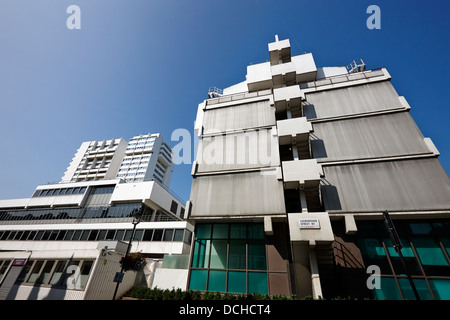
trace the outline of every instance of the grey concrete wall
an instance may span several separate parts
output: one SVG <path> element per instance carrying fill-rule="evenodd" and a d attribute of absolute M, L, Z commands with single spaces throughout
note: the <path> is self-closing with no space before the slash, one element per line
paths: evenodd
<path fill-rule="evenodd" d="M 321 188 L 325 210 L 340 212 L 380 212 L 385 210 L 398 211 L 413 211 L 450 209 L 450 179 L 437 158 L 418 159 L 365 163 L 323 167 L 325 177 L 322 181 Z"/>
<path fill-rule="evenodd" d="M 275 125 L 275 114 L 273 109 L 270 105 L 269 100 L 257 101 L 258 102 L 245 103 L 244 99 L 242 104 L 235 105 L 213 109 L 208 109 L 204 111 L 203 122 L 204 134 L 210 134 L 233 130 L 237 130 L 267 126 L 271 126 Z"/>
<path fill-rule="evenodd" d="M 277 180 L 276 175 L 264 175 L 261 171 L 251 172 L 205 176 L 198 176 L 193 181 L 190 198 L 192 203 L 192 210 L 191 217 L 214 216 L 226 216 L 231 217 L 236 216 L 257 215 L 285 213 L 285 207 L 282 181 Z"/>
<path fill-rule="evenodd" d="M 311 145 L 313 157 L 318 159 L 319 162 L 328 161 L 334 161 L 354 159 L 360 159 L 397 156 L 430 153 L 430 151 L 423 140 L 423 136 L 409 113 L 405 111 L 396 113 L 385 114 L 367 117 L 352 118 L 335 121 L 319 122 L 313 124 L 314 132 L 311 136 Z"/>
<path fill-rule="evenodd" d="M 331 90 L 322 91 L 306 94 L 306 99 L 307 103 L 304 107 L 305 116 L 309 119 L 317 119 L 359 114 L 394 109 L 403 108 L 397 93 L 389 81 L 385 81 Z"/>

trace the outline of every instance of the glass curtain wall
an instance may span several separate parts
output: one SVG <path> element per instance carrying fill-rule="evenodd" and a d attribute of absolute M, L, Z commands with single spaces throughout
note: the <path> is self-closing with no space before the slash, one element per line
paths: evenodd
<path fill-rule="evenodd" d="M 203 291 L 238 293 L 253 293 L 268 294 L 268 284 L 265 241 L 263 224 L 255 223 L 224 223 L 222 224 L 198 224 L 196 228 L 191 267 L 189 289 Z"/>

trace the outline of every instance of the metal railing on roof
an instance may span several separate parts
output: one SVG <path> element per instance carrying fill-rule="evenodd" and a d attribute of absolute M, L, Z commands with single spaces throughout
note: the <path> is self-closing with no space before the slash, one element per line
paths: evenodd
<path fill-rule="evenodd" d="M 336 84 L 338 83 L 354 81 L 363 79 L 367 79 L 378 76 L 385 75 L 381 68 L 376 68 L 374 69 L 366 70 L 362 72 L 346 73 L 328 77 L 321 78 L 311 81 L 305 82 L 300 84 L 300 88 L 302 89 L 319 87 L 320 86 Z"/>
<path fill-rule="evenodd" d="M 272 94 L 272 88 L 267 88 L 269 89 L 265 89 L 249 92 L 243 92 L 226 95 L 224 95 L 206 100 L 206 105 L 210 105 L 240 100 L 248 98 L 257 97 Z"/>

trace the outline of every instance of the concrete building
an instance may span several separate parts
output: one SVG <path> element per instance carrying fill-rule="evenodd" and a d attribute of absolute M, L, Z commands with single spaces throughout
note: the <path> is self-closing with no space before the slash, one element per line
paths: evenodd
<path fill-rule="evenodd" d="M 99 141 L 90 141 L 82 143 L 75 155 L 60 182 L 96 181 L 96 180 L 120 178 L 127 182 L 149 181 L 155 180 L 164 185 L 169 187 L 174 165 L 172 161 L 172 150 L 164 141 L 162 136 L 158 133 L 135 136 L 127 143 L 123 138 Z"/>
<path fill-rule="evenodd" d="M 402 253 L 421 299 L 450 299 L 450 219 L 450 179 L 438 160 L 439 153 L 430 139 L 423 136 L 409 113 L 410 107 L 405 98 L 397 93 L 390 81 L 391 77 L 386 69 L 367 70 L 363 61 L 355 61 L 348 67 L 317 67 L 311 53 L 292 55 L 289 40 L 279 41 L 277 36 L 275 42 L 268 44 L 269 61 L 248 66 L 246 80 L 222 90 L 211 90 L 208 98 L 199 104 L 195 126 L 199 139 L 197 157 L 192 168 L 193 180 L 190 199 L 187 204 L 186 217 L 195 224 L 194 244 L 192 249 L 188 289 L 237 293 L 295 294 L 300 298 L 307 296 L 330 298 L 338 296 L 369 297 L 380 299 L 414 299 L 413 289 L 383 225 L 383 211 L 389 211 L 403 244 Z M 371 265 L 381 272 L 374 289 L 367 285 Z"/>
<path fill-rule="evenodd" d="M 23 299 L 71 299 L 79 300 L 112 299 L 116 285 L 115 276 L 121 269 L 119 262 L 126 251 L 133 232 L 132 213 L 135 208 L 143 213 L 140 222 L 136 228 L 130 252 L 141 252 L 148 262 L 140 272 L 126 271 L 117 293 L 117 298 L 136 284 L 162 288 L 186 288 L 188 261 L 193 225 L 183 220 L 185 203 L 174 195 L 163 182 L 169 183 L 172 169 L 168 156 L 171 152 L 169 146 L 159 147 L 164 144 L 159 134 L 135 137 L 131 141 L 138 141 L 143 137 L 159 141 L 158 152 L 144 151 L 128 148 L 124 139 L 117 139 L 83 143 L 78 151 L 60 183 L 39 185 L 31 198 L 0 200 L 0 300 Z M 134 178 L 127 181 L 118 175 L 120 168 L 132 171 L 137 158 L 140 164 Z M 160 179 L 154 179 L 155 168 L 160 161 L 166 169 L 166 175 L 162 174 Z M 141 166 L 145 168 L 143 176 L 139 176 Z M 154 159 L 153 166 L 147 165 L 152 162 L 146 156 Z M 127 162 L 129 155 L 133 160 Z"/>
<path fill-rule="evenodd" d="M 128 182 L 156 180 L 164 185 L 169 186 L 171 177 L 173 171 L 174 165 L 172 161 L 172 150 L 164 141 L 162 137 L 159 133 L 154 134 L 140 135 L 132 138 L 128 144 L 120 167 L 118 172 L 117 177 L 123 179 Z"/>

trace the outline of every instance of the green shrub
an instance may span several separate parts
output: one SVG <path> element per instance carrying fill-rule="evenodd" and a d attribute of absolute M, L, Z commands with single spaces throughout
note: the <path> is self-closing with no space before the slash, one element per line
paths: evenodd
<path fill-rule="evenodd" d="M 255 293 L 253 294 L 237 294 L 214 292 L 208 292 L 200 293 L 202 292 L 192 290 L 184 291 L 179 288 L 170 290 L 168 289 L 160 289 L 156 287 L 152 289 L 145 287 L 134 287 L 131 291 L 131 297 L 139 299 L 154 300 L 183 300 L 187 301 L 196 300 L 297 300 L 295 295 L 290 296 L 278 295 L 270 296 L 266 294 Z"/>

